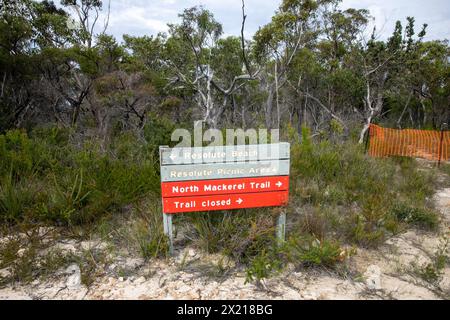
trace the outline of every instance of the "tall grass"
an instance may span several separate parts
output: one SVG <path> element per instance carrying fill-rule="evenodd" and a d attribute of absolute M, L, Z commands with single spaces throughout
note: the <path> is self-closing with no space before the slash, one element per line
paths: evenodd
<path fill-rule="evenodd" d="M 437 223 L 436 214 L 432 209 L 430 199 L 434 191 L 434 183 L 435 179 L 433 173 L 423 171 L 419 169 L 414 159 L 395 158 L 389 159 L 373 159 L 364 154 L 363 147 L 351 142 L 347 142 L 340 144 L 333 144 L 326 140 L 318 143 L 313 143 L 309 139 L 308 131 L 304 130 L 302 143 L 294 143 L 291 156 L 292 200 L 291 213 L 295 215 L 298 207 L 310 206 L 315 208 L 314 214 L 309 216 L 308 225 L 316 224 L 323 230 L 342 241 L 368 246 L 378 245 L 387 235 L 400 231 L 405 223 L 410 223 L 396 214 L 399 203 L 403 203 L 414 212 L 420 212 L 426 216 L 420 219 L 428 219 L 429 224 L 426 228 L 433 228 Z M 304 228 L 305 218 L 300 218 L 298 228 Z M 415 226 L 425 226 L 416 222 Z"/>
<path fill-rule="evenodd" d="M 248 266 L 247 281 L 259 280 L 279 270 L 281 266 L 288 262 L 301 266 L 324 266 L 330 269 L 343 262 L 348 255 L 348 251 L 342 248 L 355 246 L 376 247 L 388 237 L 409 228 L 418 228 L 428 230 L 434 230 L 439 222 L 438 214 L 434 211 L 430 199 L 434 191 L 435 173 L 421 170 L 414 159 L 397 158 L 387 159 L 373 159 L 366 155 L 363 147 L 351 141 L 338 143 L 327 140 L 313 142 L 307 129 L 304 129 L 301 142 L 296 138 L 291 139 L 291 185 L 289 206 L 285 209 L 288 214 L 288 242 L 281 248 L 274 237 L 275 225 L 275 218 L 281 209 L 276 208 L 244 210 L 233 214 L 219 212 L 189 215 L 194 226 L 193 242 L 208 252 L 221 252 L 230 255 L 240 262 Z"/>
<path fill-rule="evenodd" d="M 106 213 L 120 210 L 124 206 L 132 204 L 149 195 L 155 197 L 159 192 L 159 176 L 157 161 L 152 152 L 148 150 L 145 142 L 138 143 L 136 138 L 126 135 L 118 137 L 110 149 L 104 151 L 94 138 L 82 142 L 78 147 L 74 141 L 70 141 L 70 135 L 59 129 L 38 129 L 29 136 L 25 132 L 14 130 L 0 136 L 0 220 L 19 223 L 23 219 L 31 219 L 64 225 L 89 223 L 96 220 Z"/>

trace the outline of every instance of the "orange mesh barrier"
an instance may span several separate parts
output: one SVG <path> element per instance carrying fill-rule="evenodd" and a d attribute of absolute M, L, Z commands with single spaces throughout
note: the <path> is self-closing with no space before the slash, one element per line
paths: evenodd
<path fill-rule="evenodd" d="M 371 124 L 369 133 L 370 137 L 368 151 L 369 155 L 374 157 L 401 156 L 422 158 L 434 161 L 446 161 L 450 160 L 450 131 L 437 131 L 425 130 L 405 129 L 401 130 L 385 128 Z"/>

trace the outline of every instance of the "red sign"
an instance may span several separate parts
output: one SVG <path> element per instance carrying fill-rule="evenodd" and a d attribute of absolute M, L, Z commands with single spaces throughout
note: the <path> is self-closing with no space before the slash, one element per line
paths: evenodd
<path fill-rule="evenodd" d="M 288 191 L 269 192 L 247 193 L 241 194 L 233 194 L 206 196 L 182 197 L 163 198 L 163 212 L 171 214 L 184 212 L 205 211 L 226 210 L 261 207 L 280 206 L 286 205 L 288 202 Z"/>
<path fill-rule="evenodd" d="M 194 196 L 208 195 L 229 194 L 280 191 L 284 191 L 289 189 L 289 176 L 277 176 L 273 177 L 246 178 L 230 179 L 206 180 L 171 182 L 163 182 L 161 185 L 163 198 L 171 197 Z"/>

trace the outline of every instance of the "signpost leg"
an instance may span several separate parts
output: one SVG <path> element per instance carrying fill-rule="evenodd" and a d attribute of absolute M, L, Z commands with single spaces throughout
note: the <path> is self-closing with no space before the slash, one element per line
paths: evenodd
<path fill-rule="evenodd" d="M 279 244 L 283 243 L 285 240 L 286 222 L 286 213 L 284 212 L 280 214 L 277 219 L 277 237 Z"/>
<path fill-rule="evenodd" d="M 164 232 L 169 238 L 169 253 L 172 257 L 173 253 L 173 230 L 172 219 L 172 215 L 170 214 L 163 213 Z"/>

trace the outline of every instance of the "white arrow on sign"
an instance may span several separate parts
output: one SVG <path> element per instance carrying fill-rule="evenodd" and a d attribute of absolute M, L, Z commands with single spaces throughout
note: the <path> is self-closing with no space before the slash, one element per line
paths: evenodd
<path fill-rule="evenodd" d="M 243 201 L 240 197 L 238 200 L 235 201 L 240 205 Z"/>
<path fill-rule="evenodd" d="M 169 157 L 171 160 L 175 160 L 173 159 L 177 158 L 177 156 L 171 153 Z"/>
<path fill-rule="evenodd" d="M 278 181 L 276 184 L 277 187 L 281 187 L 282 186 L 282 182 Z"/>

